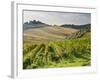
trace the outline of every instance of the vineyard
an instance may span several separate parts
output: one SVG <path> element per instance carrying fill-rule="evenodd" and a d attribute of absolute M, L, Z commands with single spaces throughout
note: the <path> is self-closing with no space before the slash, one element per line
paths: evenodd
<path fill-rule="evenodd" d="M 89 29 L 88 27 L 84 29 L 79 31 L 74 34 L 71 35 L 70 38 L 67 39 L 67 38 L 63 40 L 43 42 L 42 44 L 42 42 L 36 43 L 24 43 L 23 48 L 23 69 L 27 69 L 44 68 L 66 67 L 84 66 L 90 66 L 91 64 L 91 54 L 90 50 L 91 48 L 90 43 L 91 45 L 90 36 L 90 27 Z"/>

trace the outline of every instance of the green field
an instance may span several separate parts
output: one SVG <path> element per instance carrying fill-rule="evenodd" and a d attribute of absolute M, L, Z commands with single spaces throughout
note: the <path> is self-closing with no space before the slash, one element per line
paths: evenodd
<path fill-rule="evenodd" d="M 33 31 L 31 31 L 32 29 L 28 32 L 26 31 L 24 36 L 23 49 L 23 69 L 27 69 L 44 68 L 52 68 L 69 67 L 75 67 L 86 66 L 90 66 L 91 64 L 91 37 L 90 36 L 91 32 L 87 29 L 91 29 L 89 28 L 87 28 L 79 30 L 72 29 L 72 30 L 68 28 L 62 28 L 59 27 L 53 28 L 46 27 L 46 28 L 36 29 L 33 29 Z M 32 35 L 33 33 L 35 37 L 31 36 L 27 36 L 30 35 Z M 49 30 L 45 29 L 48 28 L 50 29 L 47 29 Z M 48 31 L 46 33 L 46 30 Z M 47 33 L 48 33 L 49 34 L 44 34 Z M 59 28 L 60 28 L 61 29 L 57 29 Z M 57 31 L 52 31 L 55 30 Z M 67 34 L 67 38 L 66 36 Z M 61 30 L 63 31 L 60 31 Z"/>

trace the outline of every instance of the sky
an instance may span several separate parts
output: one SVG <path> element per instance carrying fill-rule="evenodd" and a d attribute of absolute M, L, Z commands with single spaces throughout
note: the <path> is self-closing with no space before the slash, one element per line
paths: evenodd
<path fill-rule="evenodd" d="M 55 12 L 41 11 L 33 11 L 25 10 L 23 13 L 23 19 L 24 17 L 23 21 L 26 22 L 28 22 L 34 20 L 40 21 L 47 24 L 52 25 L 56 25 L 71 24 L 79 25 L 90 24 L 91 22 L 91 14 L 89 13 L 82 13 L 68 12 Z"/>

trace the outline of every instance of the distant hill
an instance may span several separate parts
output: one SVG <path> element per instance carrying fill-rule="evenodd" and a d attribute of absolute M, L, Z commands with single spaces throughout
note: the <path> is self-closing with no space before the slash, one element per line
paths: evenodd
<path fill-rule="evenodd" d="M 32 20 L 34 21 L 25 22 L 23 25 L 23 29 L 26 30 L 32 28 L 36 28 L 48 26 L 54 27 L 51 25 L 49 25 L 40 21 Z M 81 29 L 87 26 L 92 26 L 90 24 L 80 25 L 68 24 L 64 24 L 59 26 L 60 27 L 70 28 L 77 29 Z"/>
<path fill-rule="evenodd" d="M 46 26 L 50 26 L 47 24 L 43 23 L 39 21 L 33 20 L 34 21 L 25 22 L 23 25 L 23 29 L 26 30 L 32 28 L 37 28 Z"/>
<path fill-rule="evenodd" d="M 77 29 L 81 29 L 87 26 L 91 26 L 91 24 L 79 25 L 67 24 L 63 24 L 65 25 L 61 25 L 61 27 L 64 27 Z"/>

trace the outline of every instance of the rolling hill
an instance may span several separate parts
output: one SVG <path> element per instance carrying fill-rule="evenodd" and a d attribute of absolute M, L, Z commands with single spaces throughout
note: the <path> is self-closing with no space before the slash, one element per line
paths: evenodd
<path fill-rule="evenodd" d="M 42 40 L 40 41 L 45 41 L 60 40 L 69 39 L 73 38 L 77 38 L 81 36 L 82 36 L 86 31 L 87 33 L 87 28 L 90 27 L 90 24 L 84 25 L 80 26 L 82 25 L 77 26 L 75 25 L 65 25 L 67 24 L 59 26 L 55 25 L 50 25 L 43 23 L 42 22 L 33 20 L 33 21 L 28 22 L 30 23 L 27 22 L 23 24 L 24 28 L 23 27 L 24 31 L 23 37 L 25 42 L 31 42 L 38 41 Z M 91 28 L 88 29 L 89 31 L 90 29 Z"/>
<path fill-rule="evenodd" d="M 24 40 L 28 41 L 26 40 L 31 41 L 32 39 L 35 40 L 42 40 L 40 39 L 45 40 L 61 40 L 66 38 L 66 36 L 68 36 L 72 34 L 73 33 L 77 32 L 79 30 L 70 28 L 65 28 L 57 26 L 52 26 L 54 27 L 49 26 L 45 26 L 45 27 L 36 28 L 32 28 L 24 31 Z"/>

